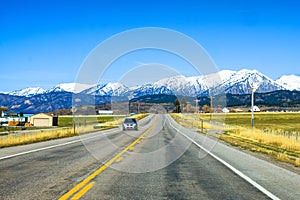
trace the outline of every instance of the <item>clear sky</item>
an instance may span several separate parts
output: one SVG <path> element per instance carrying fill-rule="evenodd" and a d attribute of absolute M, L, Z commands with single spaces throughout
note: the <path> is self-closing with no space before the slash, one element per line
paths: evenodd
<path fill-rule="evenodd" d="M 91 50 L 101 42 L 113 35 L 129 29 L 144 27 L 162 27 L 172 29 L 181 32 L 194 39 L 206 49 L 220 70 L 224 69 L 237 70 L 245 68 L 250 69 L 256 69 L 270 77 L 276 79 L 285 74 L 293 74 L 300 75 L 300 2 L 293 0 L 278 1 L 232 0 L 217 1 L 211 0 L 187 0 L 179 1 L 175 0 L 169 1 L 158 0 L 144 1 L 76 0 L 70 1 L 58 0 L 0 0 L 0 91 L 9 91 L 29 87 L 40 86 L 46 89 L 60 83 L 74 82 L 78 69 Z M 139 63 L 158 62 L 150 55 L 135 60 L 134 67 Z M 193 74 L 188 72 L 177 62 L 178 72 L 188 76 Z M 116 69 L 115 75 L 107 78 L 112 80 L 120 75 Z"/>

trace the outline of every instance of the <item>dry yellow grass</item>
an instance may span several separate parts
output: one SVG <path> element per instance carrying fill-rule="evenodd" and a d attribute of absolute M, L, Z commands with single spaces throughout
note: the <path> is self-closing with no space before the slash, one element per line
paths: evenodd
<path fill-rule="evenodd" d="M 258 129 L 247 128 L 241 127 L 235 126 L 237 127 L 233 127 L 225 129 L 224 129 L 227 133 L 229 135 L 233 135 L 238 137 L 247 139 L 266 144 L 272 145 L 281 148 L 287 149 L 293 151 L 300 151 L 300 140 L 295 136 L 286 136 L 281 134 L 271 133 L 267 133 L 262 130 Z"/>
<path fill-rule="evenodd" d="M 221 135 L 220 138 L 225 141 L 234 145 L 240 146 L 244 148 L 249 149 L 252 151 L 259 152 L 270 155 L 277 160 L 284 162 L 290 163 L 298 167 L 300 166 L 299 157 L 300 159 L 300 140 L 298 137 L 291 135 L 287 136 L 282 134 L 278 134 L 275 132 L 266 132 L 262 130 L 249 128 L 239 127 L 236 126 L 227 131 L 226 134 Z"/>
<path fill-rule="evenodd" d="M 26 133 L 26 132 L 13 135 L 3 136 L 0 139 L 0 148 L 12 146 L 20 145 L 38 142 L 43 141 L 60 138 L 67 137 L 75 136 L 76 135 L 103 129 L 105 129 L 108 127 L 104 127 L 97 129 L 96 129 L 92 126 L 86 126 L 84 127 L 75 127 L 75 129 L 72 127 L 55 129 L 43 130 L 37 131 L 39 132 Z"/>
<path fill-rule="evenodd" d="M 36 142 L 49 140 L 57 138 L 67 137 L 75 135 L 72 129 L 70 128 L 66 128 L 64 129 L 56 130 L 52 130 L 42 131 L 35 133 L 26 133 L 19 135 L 11 135 L 5 136 L 0 138 L 0 148 L 18 145 L 25 144 L 33 143 Z"/>
<path fill-rule="evenodd" d="M 224 126 L 217 123 L 210 123 L 206 121 L 203 122 L 203 126 L 202 126 L 202 122 L 200 119 L 199 115 L 191 114 L 172 113 L 171 112 L 171 117 L 177 121 L 180 124 L 188 128 L 196 128 L 200 130 L 203 128 L 203 129 L 208 130 L 226 130 L 228 129 Z"/>

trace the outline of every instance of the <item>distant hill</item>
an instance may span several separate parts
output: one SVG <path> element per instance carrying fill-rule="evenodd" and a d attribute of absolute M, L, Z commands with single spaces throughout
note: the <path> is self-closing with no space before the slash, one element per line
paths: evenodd
<path fill-rule="evenodd" d="M 74 105 L 78 106 L 91 105 L 99 104 L 103 104 L 111 102 L 111 97 L 107 96 L 96 96 L 80 94 L 74 94 L 70 92 L 66 92 L 55 92 L 45 93 L 27 97 L 23 96 L 15 96 L 7 94 L 0 94 L 0 106 L 7 107 L 9 110 L 19 112 L 29 113 L 50 112 L 62 109 L 71 108 L 73 104 L 74 99 Z M 76 98 L 78 100 L 76 103 Z"/>
<path fill-rule="evenodd" d="M 82 94 L 75 94 L 68 92 L 52 92 L 28 97 L 16 96 L 5 94 L 0 94 L 0 98 L 1 106 L 7 107 L 8 109 L 12 111 L 28 113 L 51 112 L 64 109 L 69 109 L 73 106 L 72 101 L 74 101 L 74 105 L 78 107 L 90 105 L 102 105 L 109 104 L 112 102 L 128 102 L 128 99 L 123 97 L 97 96 Z M 255 105 L 260 106 L 273 107 L 271 106 L 284 107 L 300 107 L 300 91 L 295 91 L 282 90 L 265 93 L 255 93 Z M 183 97 L 188 101 L 186 102 L 194 105 L 196 98 L 163 94 L 158 94 L 156 95 L 147 95 L 134 98 L 129 101 L 132 103 L 138 102 L 149 103 L 159 103 L 173 105 L 177 97 L 181 101 Z M 218 103 L 218 99 L 226 97 L 226 103 L 221 105 L 227 105 L 228 107 L 241 106 L 245 107 L 250 106 L 251 96 L 250 94 L 226 94 L 224 95 L 217 95 L 213 97 L 213 102 L 214 104 Z M 198 97 L 199 101 L 199 106 L 210 105 L 210 97 Z"/>
<path fill-rule="evenodd" d="M 131 99 L 130 102 L 136 102 L 153 103 L 174 103 L 177 97 L 175 95 L 159 94 L 157 95 L 147 95 L 136 98 Z"/>
<path fill-rule="evenodd" d="M 281 91 L 276 91 L 265 93 L 256 93 L 254 94 L 255 98 L 255 105 L 260 106 L 273 107 L 271 106 L 284 107 L 300 107 L 300 91 L 296 91 L 280 90 Z M 228 107 L 243 106 L 247 106 L 249 107 L 251 103 L 251 95 L 249 94 L 226 94 L 226 103 Z M 210 105 L 210 101 L 209 97 L 199 97 L 199 105 L 201 106 L 206 105 L 204 104 Z M 214 95 L 214 99 L 217 99 L 221 96 L 219 95 L 215 96 Z"/>

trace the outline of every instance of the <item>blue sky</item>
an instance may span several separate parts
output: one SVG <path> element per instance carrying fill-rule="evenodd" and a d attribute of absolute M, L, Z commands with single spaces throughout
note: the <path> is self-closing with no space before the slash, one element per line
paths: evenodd
<path fill-rule="evenodd" d="M 210 0 L 188 1 L 160 1 L 156 0 L 148 1 L 114 1 L 104 0 L 66 1 L 46 0 L 42 1 L 34 0 L 12 0 L 8 1 L 0 0 L 0 65 L 1 69 L 0 76 L 0 91 L 9 91 L 29 87 L 40 86 L 47 89 L 59 83 L 74 82 L 80 66 L 91 50 L 101 42 L 115 34 L 130 29 L 145 27 L 161 27 L 176 30 L 196 40 L 210 55 L 220 70 L 224 69 L 237 70 L 245 68 L 256 69 L 272 78 L 276 79 L 285 74 L 293 74 L 300 75 L 300 14 L 298 1 L 260 1 L 234 0 L 218 1 Z M 149 55 L 139 56 L 135 59 L 131 58 L 130 62 L 116 62 L 128 69 L 135 66 L 139 63 L 160 62 L 174 66 L 179 73 L 188 76 L 193 75 L 192 71 L 186 70 L 184 62 L 179 62 L 175 59 L 169 63 L 164 60 L 164 53 L 157 56 Z M 121 77 L 124 70 L 115 70 L 104 79 L 110 81 Z"/>

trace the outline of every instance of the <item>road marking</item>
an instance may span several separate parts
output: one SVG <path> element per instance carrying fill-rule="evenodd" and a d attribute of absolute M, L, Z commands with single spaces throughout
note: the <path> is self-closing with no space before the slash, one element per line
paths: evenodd
<path fill-rule="evenodd" d="M 132 146 L 128 149 L 131 151 L 134 151 L 134 146 Z M 137 142 L 138 144 L 138 141 Z"/>
<path fill-rule="evenodd" d="M 128 151 L 136 145 L 141 138 L 145 137 L 156 125 L 156 123 L 152 123 L 154 124 L 148 129 L 139 137 L 133 142 L 124 149 L 111 159 L 109 161 L 105 163 L 98 169 L 82 181 L 73 187 L 70 191 L 66 193 L 61 197 L 60 196 L 59 200 L 66 200 L 70 197 L 80 189 L 90 182 L 92 180 L 102 172 L 108 167 L 120 158 L 124 153 Z"/>
<path fill-rule="evenodd" d="M 189 140 L 198 147 L 217 160 L 228 168 L 236 174 L 252 185 L 263 193 L 269 197 L 274 200 L 280 200 L 280 198 L 276 196 L 259 184 L 243 173 L 225 161 L 208 150 L 199 144 L 194 140 L 175 127 L 171 124 L 170 119 L 168 119 L 170 126 L 171 126 L 181 134 Z"/>
<path fill-rule="evenodd" d="M 90 137 L 82 139 L 79 139 L 64 143 L 59 144 L 46 147 L 35 149 L 27 151 L 14 154 L 2 157 L 0 159 L 1 160 L 7 159 L 23 155 L 32 153 L 37 152 L 54 148 L 68 145 L 75 143 L 76 143 L 87 140 L 102 136 L 112 133 L 115 133 L 119 131 L 119 130 L 116 131 L 103 133 L 103 134 Z"/>
<path fill-rule="evenodd" d="M 72 200 L 78 200 L 79 199 L 87 192 L 94 186 L 95 182 L 92 182 L 87 185 L 85 187 L 72 197 Z"/>
<path fill-rule="evenodd" d="M 119 162 L 124 158 L 122 156 L 118 158 L 115 162 Z"/>

